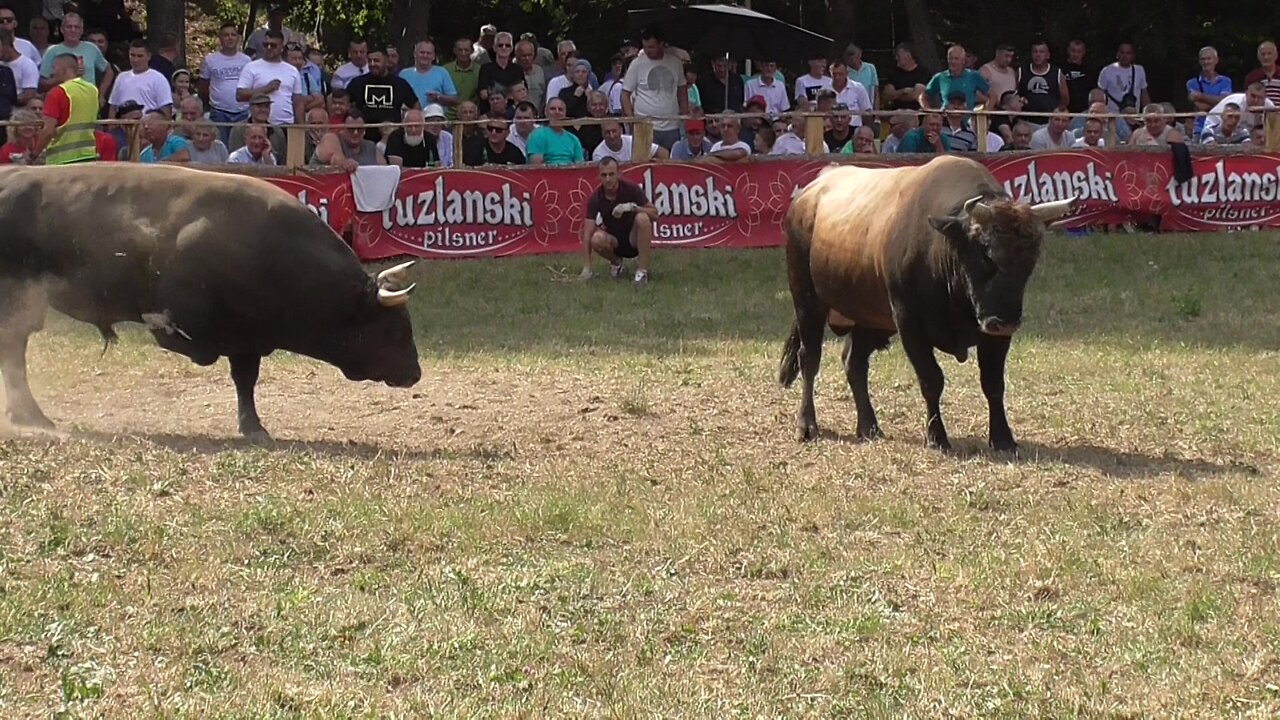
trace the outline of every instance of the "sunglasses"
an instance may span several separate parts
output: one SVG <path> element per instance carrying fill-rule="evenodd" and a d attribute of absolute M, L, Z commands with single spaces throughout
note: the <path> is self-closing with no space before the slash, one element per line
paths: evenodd
<path fill-rule="evenodd" d="M 0 23 L 9 24 L 17 22 L 16 17 L 0 17 Z"/>
<path fill-rule="evenodd" d="M 498 43 L 497 42 L 496 47 L 508 48 L 512 47 L 512 43 Z"/>
<path fill-rule="evenodd" d="M 502 133 L 506 131 L 504 127 L 497 127 L 491 126 L 486 128 L 487 131 L 491 133 Z"/>

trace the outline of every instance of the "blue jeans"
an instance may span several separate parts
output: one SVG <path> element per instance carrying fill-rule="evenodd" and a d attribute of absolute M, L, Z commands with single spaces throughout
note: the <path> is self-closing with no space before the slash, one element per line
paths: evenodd
<path fill-rule="evenodd" d="M 209 111 L 209 120 L 216 123 L 226 122 L 231 123 L 240 123 L 246 121 L 248 117 L 248 109 L 237 113 L 232 113 L 215 108 Z M 221 126 L 217 127 L 218 135 L 225 146 L 229 143 L 230 126 Z"/>

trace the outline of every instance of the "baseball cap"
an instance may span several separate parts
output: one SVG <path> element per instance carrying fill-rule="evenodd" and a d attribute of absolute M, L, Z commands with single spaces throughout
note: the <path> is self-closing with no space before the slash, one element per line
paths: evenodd
<path fill-rule="evenodd" d="M 685 122 L 685 132 L 705 132 L 705 121 L 701 119 L 690 119 Z"/>
<path fill-rule="evenodd" d="M 424 119 L 444 119 L 446 116 L 443 108 L 440 104 L 432 103 L 426 106 L 423 110 Z"/>
<path fill-rule="evenodd" d="M 762 109 L 767 108 L 768 104 L 765 98 L 761 95 L 754 95 L 746 102 L 744 108 L 753 105 L 759 105 Z"/>
<path fill-rule="evenodd" d="M 125 102 L 117 108 L 117 116 L 123 116 L 133 112 L 141 112 L 145 109 L 140 103 L 131 100 Z"/>
<path fill-rule="evenodd" d="M 496 35 L 497 29 L 495 25 L 491 24 L 486 24 L 481 27 L 480 31 L 481 35 Z"/>
<path fill-rule="evenodd" d="M 272 101 L 269 95 L 262 93 L 257 93 L 251 97 L 250 102 L 251 105 L 256 104 L 270 104 Z"/>

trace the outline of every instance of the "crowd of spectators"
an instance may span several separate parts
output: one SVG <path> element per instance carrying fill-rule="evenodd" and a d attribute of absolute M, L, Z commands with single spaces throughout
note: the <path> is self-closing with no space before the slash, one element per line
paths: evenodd
<path fill-rule="evenodd" d="M 996 151 L 1168 144 L 1263 144 L 1263 115 L 1280 101 L 1276 44 L 1266 40 L 1257 49 L 1259 67 L 1238 82 L 1217 72 L 1218 54 L 1212 47 L 1202 48 L 1185 97 L 1199 115 L 1175 120 L 1171 103 L 1154 101 L 1133 44 L 1120 44 L 1112 62 L 1094 64 L 1083 41 L 1071 41 L 1060 59 L 1044 42 L 1032 43 L 1023 62 L 1016 47 L 1001 44 L 987 63 L 957 44 L 947 49 L 945 69 L 922 68 L 907 42 L 893 49 L 894 66 L 878 70 L 854 44 L 837 58 L 812 58 L 806 72 L 789 79 L 769 57 L 756 59 L 748 76 L 732 58 L 697 58 L 666 43 L 659 29 L 645 30 L 598 67 L 579 55 L 572 39 L 542 47 L 533 33 L 513 34 L 488 25 L 447 45 L 421 39 L 403 65 L 394 47 L 355 37 L 346 48 L 346 61 L 329 71 L 324 54 L 303 34 L 286 27 L 287 6 L 269 5 L 267 22 L 244 41 L 235 24 L 220 27 L 217 49 L 188 68 L 176 67 L 179 40 L 173 35 L 143 40 L 136 26 L 113 24 L 124 37 L 111 37 L 72 8 L 56 19 L 34 17 L 20 38 L 13 8 L 0 3 L 0 120 L 16 121 L 0 150 L 0 164 L 130 159 L 129 134 L 119 125 L 90 126 L 103 119 L 138 119 L 142 162 L 280 165 L 289 156 L 287 125 L 307 123 L 302 162 L 351 170 L 363 165 L 438 167 L 493 165 L 565 165 L 611 158 L 631 161 L 635 139 L 618 117 L 652 118 L 652 159 L 735 163 L 759 155 L 805 154 L 808 127 L 803 114 L 821 115 L 826 152 L 850 154 Z M 986 137 L 978 138 L 975 109 L 986 113 Z"/>

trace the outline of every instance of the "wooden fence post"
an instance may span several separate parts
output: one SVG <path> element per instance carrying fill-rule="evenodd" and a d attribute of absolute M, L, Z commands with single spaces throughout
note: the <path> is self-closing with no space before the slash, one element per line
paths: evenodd
<path fill-rule="evenodd" d="M 1266 143 L 1266 150 L 1273 152 L 1280 150 L 1280 113 L 1273 111 L 1265 113 Z"/>
<path fill-rule="evenodd" d="M 307 131 L 304 127 L 292 126 L 286 129 L 286 166 L 290 172 L 296 173 L 306 164 L 305 152 Z"/>
<path fill-rule="evenodd" d="M 978 152 L 985 153 L 989 151 L 988 141 L 989 123 L 989 118 L 983 106 L 977 106 L 974 118 L 974 131 L 976 136 L 977 148 Z"/>
<path fill-rule="evenodd" d="M 135 121 L 131 121 L 127 128 L 127 134 L 129 149 L 130 162 L 139 162 L 141 150 L 141 141 L 139 136 L 140 126 L 139 122 Z"/>
<path fill-rule="evenodd" d="M 633 146 L 631 162 L 636 163 L 648 162 L 652 159 L 653 129 L 652 122 L 646 118 L 637 120 L 633 125 Z M 593 149 L 584 148 L 584 157 L 589 163 Z"/>
<path fill-rule="evenodd" d="M 823 116 L 814 114 L 804 117 L 805 129 L 805 140 L 806 154 L 811 157 L 826 155 L 829 151 L 825 142 L 825 126 Z"/>
<path fill-rule="evenodd" d="M 453 126 L 454 130 L 452 134 L 453 154 L 453 168 L 463 167 L 464 137 L 463 133 L 467 126 L 456 122 Z"/>

